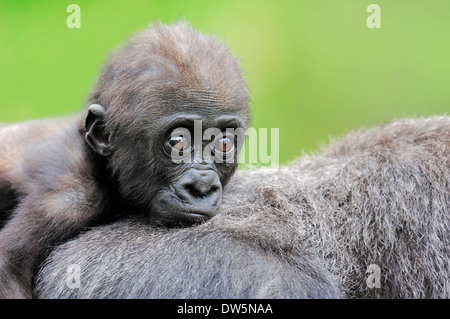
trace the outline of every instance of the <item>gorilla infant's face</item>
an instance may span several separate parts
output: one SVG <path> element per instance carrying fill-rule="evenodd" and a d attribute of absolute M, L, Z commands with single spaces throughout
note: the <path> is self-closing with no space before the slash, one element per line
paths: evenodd
<path fill-rule="evenodd" d="M 194 223 L 206 220 L 213 216 L 221 202 L 223 189 L 237 167 L 237 157 L 243 142 L 244 123 L 235 115 L 221 114 L 217 116 L 210 111 L 195 110 L 197 112 L 172 114 L 161 119 L 160 130 L 155 141 L 157 145 L 151 148 L 155 151 L 154 157 L 160 162 L 157 175 L 159 180 L 154 182 L 159 186 L 155 191 L 155 196 L 151 199 L 152 214 L 160 223 Z"/>
<path fill-rule="evenodd" d="M 172 107 L 172 112 L 158 116 L 144 116 L 129 124 L 123 125 L 113 133 L 107 134 L 101 126 L 97 129 L 93 127 L 87 131 L 87 140 L 97 152 L 108 157 L 110 166 L 118 181 L 121 197 L 132 206 L 134 211 L 141 211 L 149 215 L 150 219 L 154 224 L 173 225 L 187 225 L 204 221 L 213 216 L 221 202 L 223 189 L 237 168 L 237 158 L 245 137 L 246 122 L 242 120 L 246 115 L 240 116 L 238 110 L 197 106 L 189 109 Z M 92 115 L 96 112 L 102 117 L 101 107 L 95 105 L 90 108 Z M 91 118 L 90 122 L 96 122 Z"/>

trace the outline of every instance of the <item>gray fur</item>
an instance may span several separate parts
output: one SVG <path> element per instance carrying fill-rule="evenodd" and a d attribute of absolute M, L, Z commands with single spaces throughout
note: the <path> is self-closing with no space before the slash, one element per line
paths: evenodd
<path fill-rule="evenodd" d="M 135 297 L 206 298 L 309 297 L 340 297 L 339 290 L 348 298 L 450 298 L 449 212 L 450 204 L 450 116 L 399 120 L 383 126 L 351 133 L 312 156 L 304 156 L 295 162 L 280 169 L 261 169 L 238 172 L 231 182 L 223 199 L 222 213 L 203 224 L 192 228 L 169 230 L 152 229 L 139 222 L 129 221 L 92 230 L 56 249 L 38 276 L 36 291 L 38 297 L 47 298 Z M 67 264 L 80 264 L 82 285 L 79 289 L 68 289 L 65 282 Z M 368 288 L 366 269 L 371 263 L 381 267 L 381 288 Z"/>
<path fill-rule="evenodd" d="M 282 257 L 276 252 L 264 249 L 256 243 L 248 243 L 230 235 L 218 225 L 213 225 L 170 230 L 156 229 L 142 223 L 130 221 L 100 228 L 82 235 L 79 239 L 84 247 L 89 247 L 89 253 L 80 255 L 76 252 L 80 242 L 76 240 L 66 244 L 63 249 L 57 250 L 51 257 L 52 262 L 43 270 L 38 288 L 38 297 L 43 298 L 218 298 L 334 298 L 342 296 L 336 283 L 326 269 L 316 262 L 313 256 L 303 255 L 300 250 Z M 68 266 L 78 264 L 81 270 L 80 278 L 81 288 L 72 289 L 65 283 L 72 278 L 67 275 Z"/>

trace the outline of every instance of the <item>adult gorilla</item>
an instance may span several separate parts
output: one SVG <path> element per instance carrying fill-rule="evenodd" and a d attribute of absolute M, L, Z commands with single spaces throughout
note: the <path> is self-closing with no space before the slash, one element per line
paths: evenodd
<path fill-rule="evenodd" d="M 450 117 L 431 117 L 414 120 L 401 120 L 365 131 L 354 132 L 315 155 L 306 157 L 279 170 L 265 169 L 239 172 L 232 180 L 224 197 L 221 213 L 205 223 L 191 228 L 166 230 L 152 228 L 139 221 L 127 221 L 91 230 L 56 249 L 37 276 L 36 296 L 42 298 L 161 298 L 176 298 L 341 297 L 341 292 L 348 298 L 450 298 L 450 216 Z M 81 269 L 79 288 L 69 287 L 67 269 L 75 263 Z"/>

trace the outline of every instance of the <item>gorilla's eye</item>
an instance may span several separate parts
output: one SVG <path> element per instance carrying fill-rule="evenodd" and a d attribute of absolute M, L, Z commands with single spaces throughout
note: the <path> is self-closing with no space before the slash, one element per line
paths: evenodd
<path fill-rule="evenodd" d="M 226 153 L 230 152 L 233 148 L 234 144 L 232 140 L 228 137 L 222 137 L 218 142 L 218 148 L 221 152 Z"/>
<path fill-rule="evenodd" d="M 184 137 L 180 135 L 181 136 L 175 136 L 170 138 L 168 142 L 169 145 L 174 149 L 181 152 L 184 151 L 185 151 L 190 148 L 190 143 L 189 139 Z"/>

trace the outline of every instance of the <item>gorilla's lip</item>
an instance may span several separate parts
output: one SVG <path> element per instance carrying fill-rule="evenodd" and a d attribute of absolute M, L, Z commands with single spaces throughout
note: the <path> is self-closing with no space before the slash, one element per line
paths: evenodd
<path fill-rule="evenodd" d="M 176 219 L 181 218 L 188 220 L 207 220 L 213 217 L 217 210 L 218 205 L 213 206 L 205 205 L 199 205 L 195 207 L 191 205 L 188 205 L 180 200 L 177 196 L 172 196 L 174 195 L 170 191 L 165 193 L 166 197 L 169 193 L 169 198 L 163 197 L 158 203 L 158 211 L 167 217 L 176 218 Z"/>
<path fill-rule="evenodd" d="M 192 209 L 188 209 L 190 208 L 185 206 L 187 205 L 182 205 L 182 206 L 178 208 L 177 213 L 181 215 L 184 215 L 189 217 L 198 218 L 204 218 L 208 219 L 211 218 L 216 211 L 216 207 L 209 207 L 211 206 L 201 208 L 197 207 L 197 208 L 192 207 Z"/>
<path fill-rule="evenodd" d="M 207 219 L 211 218 L 211 214 L 208 214 L 200 212 L 195 211 L 191 212 L 187 212 L 183 211 L 184 212 L 180 212 L 177 214 L 185 215 L 189 217 L 196 218 L 200 218 Z"/>

